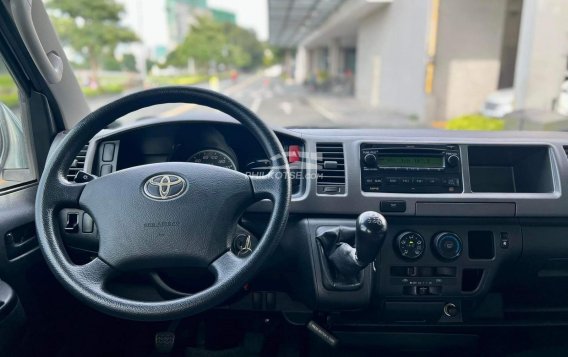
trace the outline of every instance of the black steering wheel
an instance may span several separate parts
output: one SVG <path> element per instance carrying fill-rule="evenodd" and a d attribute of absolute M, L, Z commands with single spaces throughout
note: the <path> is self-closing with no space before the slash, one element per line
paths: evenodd
<path fill-rule="evenodd" d="M 209 90 L 187 87 L 165 87 L 142 91 L 126 96 L 91 113 L 71 129 L 49 156 L 39 183 L 35 213 L 39 243 L 48 265 L 64 287 L 81 300 L 102 312 L 118 317 L 136 320 L 163 320 L 180 318 L 198 313 L 222 303 L 241 288 L 254 274 L 276 247 L 286 225 L 291 194 L 289 167 L 281 144 L 273 132 L 253 113 L 232 99 Z M 178 102 L 204 105 L 228 114 L 243 124 L 259 142 L 271 161 L 272 169 L 267 175 L 255 177 L 227 169 L 203 164 L 168 162 L 133 167 L 104 176 L 87 183 L 71 183 L 65 179 L 66 171 L 83 145 L 97 133 L 115 120 L 133 111 L 153 105 Z M 114 273 L 144 269 L 172 267 L 207 267 L 215 276 L 215 282 L 205 290 L 179 299 L 152 302 L 137 301 L 117 296 L 105 289 L 105 283 Z M 99 252 L 95 259 L 84 265 L 76 265 L 69 259 L 62 241 L 57 216 L 61 208 L 80 207 L 93 217 L 99 231 Z M 231 253 L 230 245 L 239 217 L 249 205 L 261 199 L 270 199 L 274 205 L 267 228 L 253 252 L 243 259 Z"/>

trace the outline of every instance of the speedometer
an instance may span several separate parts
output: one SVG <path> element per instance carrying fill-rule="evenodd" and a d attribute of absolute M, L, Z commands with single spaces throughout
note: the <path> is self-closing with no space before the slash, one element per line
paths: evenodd
<path fill-rule="evenodd" d="M 231 157 L 227 154 L 219 150 L 207 149 L 198 152 L 192 155 L 187 161 L 195 163 L 207 164 L 222 167 L 233 170 L 237 170 L 237 166 Z"/>

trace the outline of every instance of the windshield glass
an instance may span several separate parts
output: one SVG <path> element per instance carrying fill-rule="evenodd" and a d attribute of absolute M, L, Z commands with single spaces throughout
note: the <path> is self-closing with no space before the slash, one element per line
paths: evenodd
<path fill-rule="evenodd" d="M 95 109 L 126 94 L 146 88 L 167 85 L 193 85 L 219 91 L 241 102 L 270 124 L 288 127 L 430 128 L 454 130 L 568 130 L 568 0 L 298 0 L 45 0 L 50 15 L 91 109 Z M 120 120 L 133 121 L 141 118 L 198 117 L 205 111 L 197 106 L 175 103 L 151 108 Z"/>

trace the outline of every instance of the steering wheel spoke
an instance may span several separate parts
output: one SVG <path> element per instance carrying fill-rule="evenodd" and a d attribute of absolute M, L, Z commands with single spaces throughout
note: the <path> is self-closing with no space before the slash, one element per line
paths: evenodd
<path fill-rule="evenodd" d="M 209 269 L 216 277 L 216 283 L 226 282 L 240 270 L 246 262 L 247 258 L 241 258 L 236 256 L 233 252 L 229 250 L 222 255 L 216 259 L 210 264 Z"/>
<path fill-rule="evenodd" d="M 49 187 L 50 192 L 49 193 L 53 200 L 56 201 L 59 207 L 70 208 L 74 208 L 79 207 L 79 200 L 84 189 L 88 183 L 78 183 L 70 182 L 62 178 L 59 178 L 53 181 L 55 182 Z"/>
<path fill-rule="evenodd" d="M 97 257 L 85 265 L 75 265 L 72 269 L 74 270 L 76 279 L 81 281 L 79 282 L 86 285 L 90 288 L 101 291 L 106 280 L 115 273 L 115 269 L 113 268 L 98 257 Z"/>
<path fill-rule="evenodd" d="M 258 176 L 250 176 L 251 184 L 252 185 L 254 198 L 258 200 L 267 199 L 273 201 L 277 197 L 278 193 L 282 191 L 281 185 L 286 183 L 284 176 L 287 173 L 283 170 L 271 169 L 266 175 Z"/>

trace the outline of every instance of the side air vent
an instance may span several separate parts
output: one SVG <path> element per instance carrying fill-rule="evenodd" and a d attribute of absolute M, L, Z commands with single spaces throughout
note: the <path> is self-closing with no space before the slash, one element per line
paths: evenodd
<path fill-rule="evenodd" d="M 332 195 L 345 193 L 345 163 L 343 145 L 340 143 L 319 143 L 316 145 L 317 155 L 317 192 L 320 194 L 327 194 Z"/>
<path fill-rule="evenodd" d="M 84 169 L 86 156 L 88 148 L 88 144 L 81 149 L 79 153 L 73 161 L 69 169 L 66 177 L 68 181 L 73 181 L 77 173 L 78 172 Z"/>
<path fill-rule="evenodd" d="M 568 157 L 568 146 L 563 146 L 564 151 L 567 157 Z"/>

